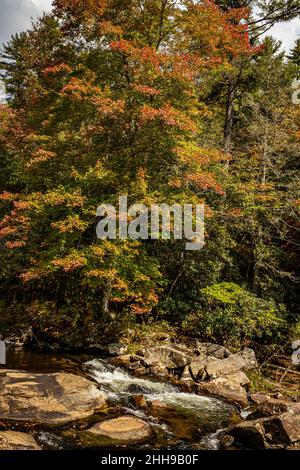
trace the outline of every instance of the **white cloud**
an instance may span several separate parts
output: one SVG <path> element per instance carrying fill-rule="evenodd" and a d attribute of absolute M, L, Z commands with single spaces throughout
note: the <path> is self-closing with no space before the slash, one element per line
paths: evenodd
<path fill-rule="evenodd" d="M 51 9 L 52 0 L 32 0 L 32 2 L 38 9 L 43 11 L 47 11 Z"/>
<path fill-rule="evenodd" d="M 293 46 L 296 40 L 296 39 L 300 38 L 300 19 L 297 18 L 287 23 L 280 23 L 276 25 L 265 34 L 267 35 L 271 35 L 282 42 L 282 48 L 288 52 Z"/>
<path fill-rule="evenodd" d="M 45 11 L 51 11 L 51 0 L 0 0 L 0 46 L 8 41 L 12 34 L 23 31 L 29 28 L 31 24 L 31 19 L 36 17 Z"/>

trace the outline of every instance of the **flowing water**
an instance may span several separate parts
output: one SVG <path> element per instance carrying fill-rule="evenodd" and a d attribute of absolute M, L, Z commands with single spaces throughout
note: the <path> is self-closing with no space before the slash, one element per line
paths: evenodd
<path fill-rule="evenodd" d="M 133 415 L 145 420 L 150 423 L 154 431 L 154 437 L 150 443 L 141 445 L 142 448 L 157 448 L 204 449 L 218 449 L 218 433 L 227 426 L 238 420 L 239 416 L 235 408 L 218 399 L 182 392 L 174 386 L 165 382 L 134 377 L 122 369 L 113 367 L 104 360 L 77 356 L 60 356 L 19 351 L 10 351 L 8 355 L 8 367 L 36 372 L 52 372 L 63 371 L 84 374 L 98 383 L 100 388 L 107 393 L 110 406 L 114 416 L 123 415 Z M 80 439 L 77 439 L 79 431 L 74 431 L 72 435 L 64 432 L 39 432 L 39 442 L 49 448 L 69 448 L 79 445 Z M 136 394 L 143 394 L 148 406 L 144 408 L 136 406 L 133 399 Z M 103 415 L 100 419 L 104 419 Z"/>

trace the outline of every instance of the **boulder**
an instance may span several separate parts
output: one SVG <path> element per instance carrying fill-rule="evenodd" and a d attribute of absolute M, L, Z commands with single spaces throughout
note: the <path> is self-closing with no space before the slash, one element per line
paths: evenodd
<path fill-rule="evenodd" d="M 191 380 L 192 377 L 191 376 L 190 370 L 189 366 L 185 366 L 182 373 L 180 379 L 181 377 L 181 381 L 187 381 Z"/>
<path fill-rule="evenodd" d="M 16 451 L 27 450 L 25 451 L 34 450 L 42 450 L 33 437 L 29 434 L 21 432 L 9 431 L 0 431 L 0 451 L 4 451 L 11 450 Z"/>
<path fill-rule="evenodd" d="M 194 359 L 192 361 L 189 366 L 190 373 L 194 380 L 196 381 L 200 381 L 205 379 L 207 375 L 205 370 L 206 366 L 207 357 L 202 353 Z"/>
<path fill-rule="evenodd" d="M 244 386 L 250 383 L 248 377 L 241 371 L 234 374 L 228 375 L 225 377 L 219 377 L 208 382 L 198 384 L 198 391 L 204 393 L 225 399 L 225 400 L 238 405 L 244 407 L 248 406 L 247 394 Z"/>
<path fill-rule="evenodd" d="M 210 379 L 213 379 L 235 373 L 243 369 L 245 365 L 243 358 L 239 355 L 232 355 L 228 358 L 224 359 L 219 359 L 212 357 L 208 357 L 206 367 L 206 371 Z"/>
<path fill-rule="evenodd" d="M 112 344 L 107 345 L 107 349 L 108 353 L 112 356 L 119 356 L 124 355 L 126 354 L 128 350 L 128 346 L 123 344 L 116 343 L 112 343 Z"/>
<path fill-rule="evenodd" d="M 144 361 L 145 365 L 151 367 L 156 366 L 163 367 L 167 369 L 174 369 L 183 367 L 191 363 L 193 355 L 191 351 L 183 346 L 171 345 L 164 345 L 162 346 L 152 347 L 145 351 L 144 357 Z"/>
<path fill-rule="evenodd" d="M 143 358 L 130 354 L 125 354 L 115 357 L 110 358 L 106 361 L 110 364 L 115 367 L 125 367 L 125 368 L 129 367 L 133 364 L 138 364 L 138 361 Z"/>
<path fill-rule="evenodd" d="M 151 428 L 149 424 L 140 419 L 130 416 L 125 416 L 113 419 L 97 423 L 86 432 L 93 434 L 94 436 L 105 437 L 118 442 L 137 442 L 145 440 L 151 436 Z"/>
<path fill-rule="evenodd" d="M 224 359 L 218 359 L 214 357 L 208 357 L 206 365 L 206 371 L 208 375 L 211 379 L 228 375 L 235 373 L 239 371 L 245 371 L 250 370 L 258 366 L 257 365 L 254 350 L 246 349 L 241 352 L 236 354 L 232 354 L 228 357 Z"/>
<path fill-rule="evenodd" d="M 261 393 L 257 393 L 255 394 L 251 394 L 249 398 L 256 404 L 255 409 L 247 417 L 248 420 L 266 417 L 272 416 L 286 412 L 287 412 L 291 403 L 286 400 L 282 399 L 277 399 L 265 394 Z"/>
<path fill-rule="evenodd" d="M 80 376 L 66 373 L 39 374 L 10 370 L 2 370 L 0 376 L 0 420 L 18 423 L 24 422 L 33 424 L 54 425 L 63 425 L 92 416 L 96 410 L 103 408 L 106 404 L 106 394 L 98 389 L 94 383 Z"/>
<path fill-rule="evenodd" d="M 249 348 L 245 348 L 245 349 L 238 353 L 244 360 L 245 364 L 243 368 L 244 371 L 250 370 L 254 369 L 258 367 L 258 362 L 257 362 L 254 350 L 253 350 Z"/>
<path fill-rule="evenodd" d="M 284 404 L 287 406 L 292 405 L 293 403 L 285 398 L 284 397 L 281 393 L 265 394 L 267 393 L 261 392 L 254 392 L 256 393 L 251 393 L 249 396 L 250 401 L 257 405 L 263 405 L 268 403 L 273 404 Z"/>
<path fill-rule="evenodd" d="M 142 385 L 138 383 L 132 383 L 126 387 L 124 391 L 127 393 L 134 394 L 148 394 L 152 392 L 151 388 L 144 385 Z"/>
<path fill-rule="evenodd" d="M 249 400 L 255 404 L 255 409 L 247 416 L 247 420 L 262 418 L 276 415 L 281 414 L 288 411 L 292 403 L 288 401 L 280 394 L 274 395 L 280 398 L 275 398 L 273 394 L 272 396 L 262 392 L 258 392 L 249 395 Z"/>
<path fill-rule="evenodd" d="M 255 420 L 242 422 L 232 427 L 227 433 L 235 437 L 236 441 L 254 448 L 287 448 L 292 445 L 297 446 L 300 442 L 300 404 L 293 404 L 289 406 L 288 411 L 279 415 L 265 418 L 260 418 Z"/>
<path fill-rule="evenodd" d="M 169 409 L 170 408 L 169 405 L 159 400 L 153 400 L 151 403 L 151 407 L 152 411 L 165 411 Z"/>
<path fill-rule="evenodd" d="M 247 420 L 249 420 L 267 417 L 276 415 L 287 411 L 288 409 L 288 404 L 284 402 L 277 402 L 273 401 L 275 402 L 267 402 L 257 406 L 257 408 L 247 416 Z"/>
<path fill-rule="evenodd" d="M 266 432 L 272 435 L 272 442 L 276 444 L 293 444 L 300 441 L 300 405 L 291 405 L 288 411 L 271 419 L 265 423 Z"/>
<path fill-rule="evenodd" d="M 157 365 L 149 368 L 148 371 L 150 374 L 154 376 L 167 378 L 169 377 L 169 373 L 167 369 L 163 366 L 161 365 Z"/>
<path fill-rule="evenodd" d="M 222 448 L 227 448 L 231 447 L 234 443 L 235 440 L 233 436 L 229 435 L 223 435 L 220 440 L 220 444 Z"/>
<path fill-rule="evenodd" d="M 151 374 L 151 370 L 145 367 L 141 366 L 140 367 L 130 368 L 130 369 L 132 372 L 136 377 L 140 377 Z"/>
<path fill-rule="evenodd" d="M 133 402 L 135 405 L 136 406 L 140 408 L 145 408 L 147 407 L 147 403 L 145 398 L 143 394 L 138 394 L 140 395 L 134 395 L 133 398 Z"/>
<path fill-rule="evenodd" d="M 249 399 L 254 403 L 258 405 L 265 403 L 271 400 L 272 399 L 271 396 L 263 392 L 255 392 L 257 393 L 252 393 L 249 395 Z"/>
<path fill-rule="evenodd" d="M 236 442 L 245 446 L 252 449 L 264 449 L 268 447 L 265 438 L 265 431 L 262 420 L 256 420 L 247 422 L 249 421 L 239 423 L 226 432 L 233 437 Z"/>
<path fill-rule="evenodd" d="M 222 346 L 212 343 L 202 343 L 198 341 L 196 343 L 196 348 L 200 355 L 203 354 L 206 356 L 211 356 L 219 359 L 223 359 L 228 357 L 231 354 L 229 350 Z"/>

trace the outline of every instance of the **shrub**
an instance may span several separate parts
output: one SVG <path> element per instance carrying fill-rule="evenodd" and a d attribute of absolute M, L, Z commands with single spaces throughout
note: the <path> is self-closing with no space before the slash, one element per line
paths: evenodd
<path fill-rule="evenodd" d="M 252 341 L 259 339 L 263 341 L 268 341 L 271 339 L 275 342 L 285 330 L 286 324 L 284 319 L 285 311 L 283 305 L 278 305 L 272 300 L 265 300 L 258 297 L 245 288 L 234 283 L 229 283 L 225 282 L 216 284 L 201 290 L 202 302 L 201 300 L 202 308 L 197 311 L 190 314 L 183 323 L 183 330 L 187 333 L 208 338 L 212 340 L 237 345 L 247 344 Z"/>

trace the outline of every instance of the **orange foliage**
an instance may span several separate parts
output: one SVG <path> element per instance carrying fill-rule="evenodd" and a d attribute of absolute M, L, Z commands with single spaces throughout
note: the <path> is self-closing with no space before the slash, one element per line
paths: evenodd
<path fill-rule="evenodd" d="M 187 117 L 186 114 L 174 108 L 169 104 L 165 104 L 162 108 L 154 108 L 149 105 L 145 105 L 141 108 L 140 115 L 140 124 L 142 125 L 148 122 L 153 121 L 158 119 L 162 121 L 169 126 L 176 127 L 181 130 L 186 131 L 197 132 L 197 126 L 194 121 Z"/>

